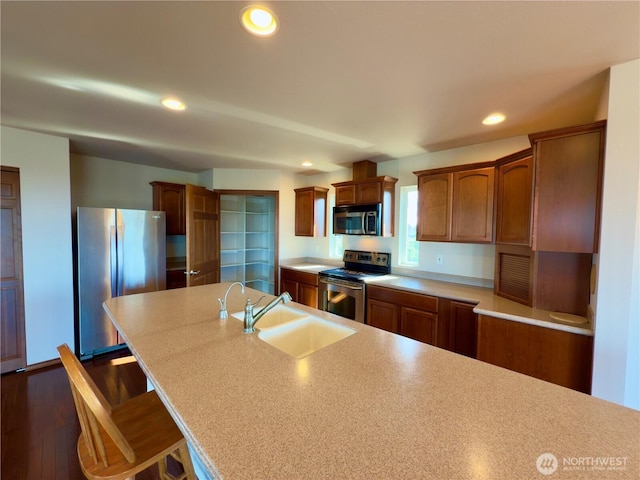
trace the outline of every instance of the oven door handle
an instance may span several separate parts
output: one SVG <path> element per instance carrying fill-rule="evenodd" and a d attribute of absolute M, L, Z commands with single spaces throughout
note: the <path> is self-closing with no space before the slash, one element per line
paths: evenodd
<path fill-rule="evenodd" d="M 324 278 L 319 278 L 319 282 L 329 285 L 332 285 L 338 287 L 342 287 L 353 290 L 357 290 L 358 291 L 363 290 L 363 286 L 361 285 L 352 285 L 340 283 L 336 283 Z"/>

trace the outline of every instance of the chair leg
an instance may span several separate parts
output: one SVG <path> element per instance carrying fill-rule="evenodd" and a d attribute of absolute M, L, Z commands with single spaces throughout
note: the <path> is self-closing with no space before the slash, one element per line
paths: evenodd
<path fill-rule="evenodd" d="M 186 479 L 191 480 L 197 480 L 197 479 L 188 448 L 186 443 L 180 447 L 179 446 L 178 452 L 186 477 Z"/>
<path fill-rule="evenodd" d="M 159 472 L 159 479 L 162 480 L 168 480 L 173 478 L 169 476 L 167 469 L 166 457 L 162 457 L 157 463 Z"/>

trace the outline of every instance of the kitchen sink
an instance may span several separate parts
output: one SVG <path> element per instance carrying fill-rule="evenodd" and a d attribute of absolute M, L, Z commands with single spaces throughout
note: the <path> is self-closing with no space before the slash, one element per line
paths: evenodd
<path fill-rule="evenodd" d="M 348 327 L 311 316 L 303 318 L 286 323 L 274 328 L 262 329 L 258 334 L 260 339 L 287 354 L 298 359 L 311 354 L 357 332 Z"/>
<path fill-rule="evenodd" d="M 279 304 L 266 313 L 263 317 L 259 319 L 255 325 L 255 328 L 261 330 L 274 327 L 286 323 L 308 317 L 308 313 L 290 307 L 283 304 Z M 244 320 L 244 311 L 231 314 L 231 316 L 242 321 Z M 255 314 L 259 313 L 263 307 L 256 307 L 254 310 Z"/>

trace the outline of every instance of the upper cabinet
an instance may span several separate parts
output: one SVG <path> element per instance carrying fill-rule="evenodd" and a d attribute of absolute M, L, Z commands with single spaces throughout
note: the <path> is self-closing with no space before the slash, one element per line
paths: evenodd
<path fill-rule="evenodd" d="M 497 170 L 496 189 L 497 193 L 496 210 L 496 244 L 530 245 L 531 239 L 531 223 L 533 180 L 532 148 L 529 148 L 497 160 Z"/>
<path fill-rule="evenodd" d="M 426 174 L 418 175 L 418 209 L 417 240 L 426 241 L 451 241 L 451 214 L 453 190 L 452 185 L 453 182 L 452 173 Z"/>
<path fill-rule="evenodd" d="M 295 189 L 295 236 L 326 236 L 326 217 L 327 196 L 328 188 L 312 186 L 304 188 Z"/>
<path fill-rule="evenodd" d="M 535 170 L 533 249 L 539 251 L 585 253 L 595 253 L 598 249 L 603 163 L 604 153 L 606 120 L 582 126 L 562 129 L 529 135 L 532 144 Z"/>
<path fill-rule="evenodd" d="M 335 189 L 335 206 L 382 204 L 382 236 L 388 237 L 394 235 L 394 213 L 395 185 L 399 179 L 387 176 L 376 176 L 376 163 L 366 160 L 353 163 L 353 180 L 332 184 Z"/>
<path fill-rule="evenodd" d="M 386 176 L 380 176 L 378 177 L 368 178 L 364 180 L 356 180 L 332 184 L 336 190 L 336 206 L 347 205 L 371 204 L 378 203 L 393 202 L 395 185 L 397 179 Z"/>
<path fill-rule="evenodd" d="M 153 189 L 153 206 L 154 210 L 166 211 L 166 235 L 186 235 L 185 196 L 185 185 L 156 181 L 150 182 Z"/>
<path fill-rule="evenodd" d="M 426 241 L 442 241 L 484 243 L 490 243 L 493 239 L 494 181 L 495 170 L 494 165 L 467 165 L 415 172 L 418 177 L 418 215 L 417 240 Z"/>

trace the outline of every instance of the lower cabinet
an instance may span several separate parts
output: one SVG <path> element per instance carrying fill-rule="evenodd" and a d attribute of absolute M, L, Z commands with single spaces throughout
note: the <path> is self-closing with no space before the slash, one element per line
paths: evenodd
<path fill-rule="evenodd" d="M 168 270 L 166 273 L 166 288 L 169 289 L 182 288 L 186 287 L 186 276 L 183 268 L 179 270 Z"/>
<path fill-rule="evenodd" d="M 280 268 L 280 293 L 286 291 L 290 293 L 294 302 L 300 303 L 315 308 L 318 306 L 318 275 L 313 273 L 306 272 L 284 268 Z"/>
<path fill-rule="evenodd" d="M 476 359 L 477 347 L 478 316 L 473 311 L 475 305 L 451 300 L 449 312 L 450 334 L 449 349 L 455 352 Z"/>
<path fill-rule="evenodd" d="M 436 297 L 397 290 L 388 288 L 369 285 L 367 289 L 367 323 L 372 326 L 403 335 L 425 343 L 436 345 L 438 328 L 438 307 L 441 300 Z"/>
<path fill-rule="evenodd" d="M 593 337 L 481 315 L 479 319 L 477 359 L 553 383 L 589 394 L 591 390 L 591 383 L 593 348 Z"/>

